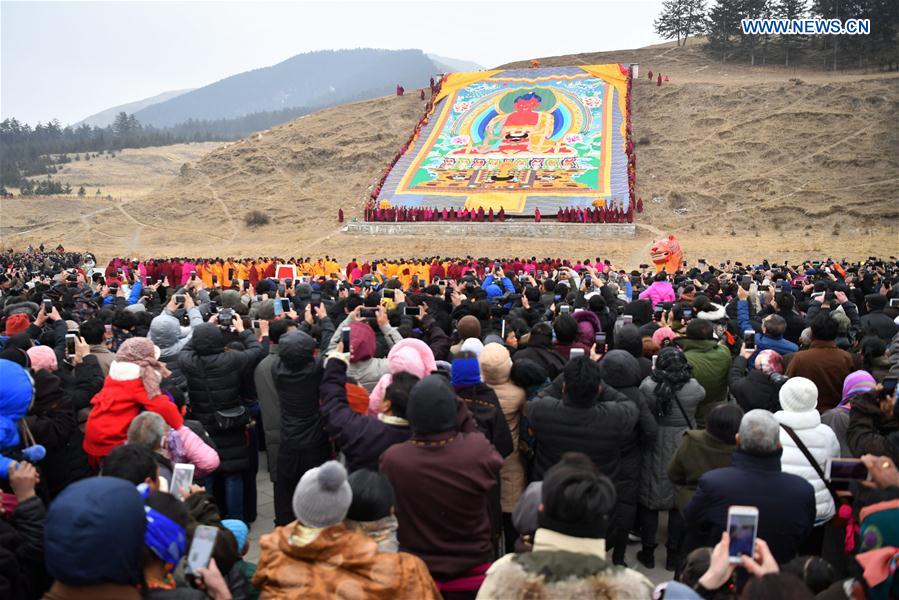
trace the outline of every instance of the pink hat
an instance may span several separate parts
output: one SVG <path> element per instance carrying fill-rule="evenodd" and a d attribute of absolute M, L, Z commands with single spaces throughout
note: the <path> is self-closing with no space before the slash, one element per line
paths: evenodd
<path fill-rule="evenodd" d="M 33 346 L 26 351 L 30 359 L 31 365 L 34 370 L 45 370 L 52 373 L 58 369 L 58 363 L 56 354 L 53 349 L 48 346 Z"/>
<path fill-rule="evenodd" d="M 675 331 L 669 327 L 661 327 L 654 332 L 652 336 L 652 340 L 659 346 L 661 347 L 664 340 L 668 340 L 673 341 L 679 337 Z"/>

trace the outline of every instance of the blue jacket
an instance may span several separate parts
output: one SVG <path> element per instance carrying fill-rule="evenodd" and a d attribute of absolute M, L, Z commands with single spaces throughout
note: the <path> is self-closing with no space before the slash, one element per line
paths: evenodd
<path fill-rule="evenodd" d="M 511 294 L 515 293 L 515 289 L 508 277 L 504 277 L 500 280 L 496 279 L 493 274 L 489 274 L 484 280 L 481 287 L 486 291 L 489 300 L 493 300 L 507 293 Z"/>
<path fill-rule="evenodd" d="M 748 369 L 753 370 L 755 357 L 760 351 L 769 349 L 776 352 L 782 356 L 793 352 L 797 352 L 799 348 L 796 344 L 782 337 L 777 338 L 760 333 L 755 333 L 755 342 L 756 348 L 755 352 L 748 362 Z M 749 306 L 747 300 L 739 300 L 737 303 L 737 312 L 738 320 L 741 332 L 749 330 L 756 330 L 749 319 Z"/>
<path fill-rule="evenodd" d="M 126 301 L 126 305 L 133 305 L 141 298 L 142 285 L 140 281 L 136 281 L 131 287 L 130 294 Z M 109 305 L 113 304 L 115 300 L 115 296 L 110 295 L 103 299 L 103 305 Z"/>
<path fill-rule="evenodd" d="M 732 505 L 756 506 L 759 511 L 758 536 L 766 541 L 778 563 L 783 564 L 796 556 L 800 545 L 813 529 L 816 513 L 814 487 L 800 476 L 781 472 L 781 450 L 767 456 L 753 455 L 738 449 L 732 454 L 732 466 L 709 471 L 700 477 L 695 495 L 684 511 L 688 531 L 699 537 L 689 540 L 685 553 L 701 546 L 715 546 L 726 527 L 728 507 Z"/>

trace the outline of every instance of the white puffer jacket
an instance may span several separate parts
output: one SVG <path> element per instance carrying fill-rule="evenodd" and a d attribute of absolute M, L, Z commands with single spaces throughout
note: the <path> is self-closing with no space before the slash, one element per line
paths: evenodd
<path fill-rule="evenodd" d="M 781 410 L 774 414 L 775 419 L 781 424 L 791 427 L 824 471 L 827 457 L 840 457 L 840 445 L 836 435 L 831 428 L 821 422 L 820 415 L 816 410 L 800 412 L 790 412 Z M 800 476 L 813 485 L 815 491 L 816 509 L 816 525 L 828 520 L 835 515 L 834 502 L 823 481 L 787 432 L 781 427 L 780 441 L 783 448 L 782 461 L 782 471 Z"/>

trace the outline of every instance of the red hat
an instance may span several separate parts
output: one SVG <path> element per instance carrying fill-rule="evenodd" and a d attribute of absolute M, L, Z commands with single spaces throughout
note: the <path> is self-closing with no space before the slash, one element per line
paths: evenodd
<path fill-rule="evenodd" d="M 12 315 L 7 318 L 5 326 L 5 335 L 10 336 L 26 331 L 30 324 L 28 316 L 22 313 L 18 313 Z"/>

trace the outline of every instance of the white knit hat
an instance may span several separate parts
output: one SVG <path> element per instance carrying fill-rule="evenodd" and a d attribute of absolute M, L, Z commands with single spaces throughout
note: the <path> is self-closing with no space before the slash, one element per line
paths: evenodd
<path fill-rule="evenodd" d="M 806 412 L 815 410 L 817 405 L 818 395 L 818 391 L 814 382 L 804 377 L 792 377 L 785 382 L 780 389 L 779 396 L 780 404 L 784 411 L 793 412 Z"/>
<path fill-rule="evenodd" d="M 484 345 L 479 338 L 467 338 L 463 343 L 460 348 L 460 352 L 471 352 L 478 356 L 484 348 Z"/>

